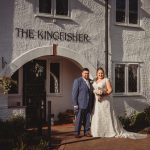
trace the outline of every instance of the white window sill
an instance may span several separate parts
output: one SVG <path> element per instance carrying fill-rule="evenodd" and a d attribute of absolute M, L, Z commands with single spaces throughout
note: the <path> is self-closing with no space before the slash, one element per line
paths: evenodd
<path fill-rule="evenodd" d="M 58 16 L 49 14 L 41 13 L 37 13 L 33 16 L 38 17 L 43 17 L 52 19 L 56 20 L 55 19 L 70 20 L 71 20 L 71 17 L 70 16 L 66 16 L 56 15 Z M 54 22 L 54 21 L 53 20 L 53 22 Z"/>
<path fill-rule="evenodd" d="M 141 29 L 143 28 L 139 25 L 141 24 L 132 24 L 120 23 L 116 22 L 115 25 L 118 26 L 126 27 L 133 28 L 137 28 Z"/>
<path fill-rule="evenodd" d="M 16 94 L 8 94 L 8 97 L 21 97 L 22 95 L 18 93 L 14 93 Z"/>
<path fill-rule="evenodd" d="M 142 96 L 142 93 L 113 93 L 112 96 L 115 97 L 131 97 Z"/>
<path fill-rule="evenodd" d="M 64 95 L 61 93 L 49 93 L 45 96 L 50 97 L 62 97 Z"/>

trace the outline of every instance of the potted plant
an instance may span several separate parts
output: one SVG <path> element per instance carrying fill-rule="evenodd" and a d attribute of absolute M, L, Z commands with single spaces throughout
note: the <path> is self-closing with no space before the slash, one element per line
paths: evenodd
<path fill-rule="evenodd" d="M 4 93 L 2 94 L 7 94 L 9 90 L 10 90 L 12 85 L 15 84 L 17 84 L 17 82 L 11 79 L 11 77 L 2 76 L 4 77 L 0 77 L 0 92 Z"/>

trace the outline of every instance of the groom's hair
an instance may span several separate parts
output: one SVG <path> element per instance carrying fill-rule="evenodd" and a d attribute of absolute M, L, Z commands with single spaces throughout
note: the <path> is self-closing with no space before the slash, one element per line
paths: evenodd
<path fill-rule="evenodd" d="M 82 72 L 84 71 L 88 71 L 89 73 L 89 69 L 88 68 L 84 68 L 83 67 Z"/>

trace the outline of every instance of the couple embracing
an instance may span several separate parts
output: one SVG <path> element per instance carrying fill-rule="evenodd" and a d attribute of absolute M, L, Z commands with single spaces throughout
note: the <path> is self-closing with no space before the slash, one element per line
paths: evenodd
<path fill-rule="evenodd" d="M 76 139 L 81 137 L 80 131 L 81 131 L 82 124 L 84 128 L 84 136 L 91 137 L 121 137 L 135 139 L 140 139 L 145 138 L 148 136 L 144 134 L 140 134 L 126 131 L 122 126 L 115 114 L 113 107 L 113 100 L 111 96 L 110 95 L 112 91 L 112 87 L 110 82 L 109 79 L 105 77 L 105 73 L 103 69 L 104 68 L 98 68 L 96 74 L 96 79 L 93 81 L 89 79 L 89 69 L 87 68 L 83 68 L 82 71 L 82 76 L 74 80 L 72 92 L 72 96 L 75 114 L 76 115 L 75 126 L 75 135 Z"/>

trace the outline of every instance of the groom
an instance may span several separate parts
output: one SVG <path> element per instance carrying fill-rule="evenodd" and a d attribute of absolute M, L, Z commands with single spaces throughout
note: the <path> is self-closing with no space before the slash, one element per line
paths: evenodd
<path fill-rule="evenodd" d="M 72 96 L 74 108 L 74 111 L 76 115 L 75 130 L 75 136 L 76 138 L 80 138 L 81 137 L 80 134 L 81 127 L 83 124 L 84 130 L 84 135 L 90 137 L 91 137 L 90 130 L 90 118 L 91 114 L 92 106 L 93 99 L 92 98 L 93 92 L 92 87 L 90 83 L 89 74 L 89 69 L 87 68 L 83 68 L 82 71 L 82 77 L 80 77 L 74 80 L 72 92 Z"/>

